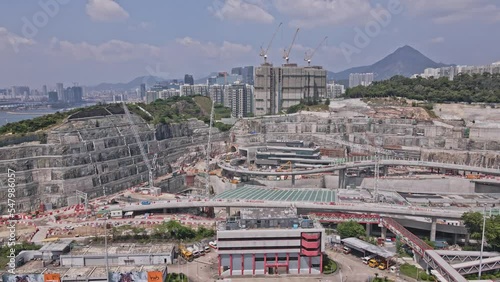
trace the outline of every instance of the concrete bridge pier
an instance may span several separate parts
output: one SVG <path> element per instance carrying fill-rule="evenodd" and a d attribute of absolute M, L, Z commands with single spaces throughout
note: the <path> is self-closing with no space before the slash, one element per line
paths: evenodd
<path fill-rule="evenodd" d="M 381 238 L 385 240 L 387 235 L 387 228 L 384 226 L 382 226 L 381 229 Z"/>
<path fill-rule="evenodd" d="M 372 224 L 368 223 L 366 223 L 366 237 L 369 237 L 371 233 L 372 228 Z"/>
<path fill-rule="evenodd" d="M 296 179 L 295 175 L 291 175 L 291 185 L 294 186 L 295 186 L 296 180 Z"/>
<path fill-rule="evenodd" d="M 388 176 L 388 171 L 389 167 L 387 166 L 383 166 L 382 169 L 383 170 L 382 175 L 384 176 Z"/>
<path fill-rule="evenodd" d="M 227 208 L 226 206 L 226 216 L 228 216 L 228 218 L 231 214 L 229 205 Z"/>
<path fill-rule="evenodd" d="M 346 188 L 346 183 L 345 179 L 346 175 L 346 169 L 342 169 L 340 170 L 339 171 L 339 183 L 338 185 L 339 189 L 343 189 Z"/>
<path fill-rule="evenodd" d="M 431 224 L 430 239 L 430 241 L 435 241 L 436 239 L 436 229 L 437 219 L 434 217 L 430 219 L 432 220 Z"/>

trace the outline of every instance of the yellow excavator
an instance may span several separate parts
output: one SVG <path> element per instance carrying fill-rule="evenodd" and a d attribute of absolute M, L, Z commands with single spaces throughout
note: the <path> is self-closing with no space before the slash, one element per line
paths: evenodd
<path fill-rule="evenodd" d="M 292 169 L 292 165 L 291 161 L 288 161 L 288 162 L 282 165 L 277 169 L 276 170 L 277 172 L 290 171 L 291 173 Z"/>
<path fill-rule="evenodd" d="M 180 244 L 179 247 L 180 254 L 186 261 L 190 262 L 194 260 L 194 258 L 193 253 L 186 249 L 186 247 L 182 244 Z"/>

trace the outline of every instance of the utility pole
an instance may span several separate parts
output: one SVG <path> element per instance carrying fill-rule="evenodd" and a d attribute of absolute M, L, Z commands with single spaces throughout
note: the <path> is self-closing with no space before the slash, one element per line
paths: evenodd
<path fill-rule="evenodd" d="M 375 178 L 374 197 L 375 202 L 379 202 L 379 193 L 378 189 L 379 175 L 380 168 L 379 167 L 379 156 L 378 149 L 375 156 L 375 169 L 374 173 Z"/>
<path fill-rule="evenodd" d="M 105 233 L 105 252 L 106 270 L 106 281 L 109 282 L 109 269 L 108 252 L 107 235 L 107 226 L 108 214 L 106 214 L 105 217 L 104 225 Z"/>

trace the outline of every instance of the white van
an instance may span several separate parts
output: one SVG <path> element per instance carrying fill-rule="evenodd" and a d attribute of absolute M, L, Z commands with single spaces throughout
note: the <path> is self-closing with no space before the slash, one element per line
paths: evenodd
<path fill-rule="evenodd" d="M 370 260 L 376 257 L 376 256 L 377 255 L 373 254 L 369 256 L 367 256 L 362 258 L 362 262 L 365 264 L 368 264 L 369 260 Z"/>

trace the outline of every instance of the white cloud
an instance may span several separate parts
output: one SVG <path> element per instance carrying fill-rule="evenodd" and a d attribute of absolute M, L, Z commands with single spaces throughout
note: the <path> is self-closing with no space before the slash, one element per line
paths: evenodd
<path fill-rule="evenodd" d="M 436 37 L 434 38 L 433 38 L 429 41 L 432 43 L 437 43 L 435 44 L 439 43 L 443 43 L 445 40 L 445 38 L 443 37 Z"/>
<path fill-rule="evenodd" d="M 270 13 L 266 11 L 263 7 L 264 6 L 262 1 L 236 0 L 215 0 L 212 4 L 208 9 L 213 15 L 221 20 L 225 20 L 267 23 L 271 23 L 274 21 L 274 17 Z"/>
<path fill-rule="evenodd" d="M 137 24 L 129 26 L 129 29 L 134 31 L 139 30 L 151 30 L 154 26 L 154 24 L 150 22 L 141 22 Z"/>
<path fill-rule="evenodd" d="M 113 40 L 97 45 L 90 44 L 86 42 L 77 43 L 73 43 L 65 40 L 61 41 L 53 37 L 51 44 L 51 50 L 53 54 L 60 53 L 71 57 L 78 60 L 93 60 L 101 62 L 119 62 L 128 61 L 144 57 L 144 56 L 151 57 L 157 57 L 160 53 L 160 48 L 152 45 L 144 44 L 136 44 L 118 40 Z"/>
<path fill-rule="evenodd" d="M 491 22 L 496 22 L 500 21 L 500 7 L 497 1 L 485 0 L 442 0 L 438 1 L 432 0 L 421 0 L 417 1 L 409 0 L 404 0 L 409 9 L 408 10 L 415 16 L 419 16 L 431 18 L 434 23 L 441 24 L 448 24 L 468 20 Z"/>
<path fill-rule="evenodd" d="M 290 23 L 291 26 L 310 28 L 321 26 L 334 25 L 357 22 L 365 20 L 370 16 L 370 12 L 373 8 L 369 2 L 365 0 L 292 0 L 275 0 L 274 2 L 277 9 L 280 12 L 290 16 L 294 19 Z"/>
<path fill-rule="evenodd" d="M 123 9 L 118 3 L 113 0 L 89 0 L 86 6 L 86 11 L 87 13 L 93 21 L 104 22 L 121 21 L 125 20 L 129 18 L 128 12 Z"/>
<path fill-rule="evenodd" d="M 19 50 L 18 48 L 22 45 L 31 45 L 35 44 L 35 41 L 31 39 L 16 35 L 16 34 L 9 32 L 6 28 L 2 27 L 0 27 L 0 50 L 7 50 L 11 48 L 16 52 L 20 51 Z"/>
<path fill-rule="evenodd" d="M 136 61 L 149 62 L 153 61 L 160 62 L 163 60 L 169 64 L 174 61 L 179 61 L 171 66 L 173 67 L 177 64 L 188 64 L 187 61 L 193 60 L 192 64 L 188 65 L 207 63 L 208 62 L 213 65 L 220 62 L 230 61 L 235 62 L 249 55 L 253 50 L 251 46 L 225 41 L 219 44 L 211 42 L 204 42 L 188 37 L 183 38 L 179 38 L 162 46 L 158 46 L 146 44 L 134 43 L 118 40 L 112 40 L 99 44 L 91 44 L 87 42 L 82 42 L 76 43 L 55 38 L 52 39 L 50 50 L 51 55 L 56 56 L 64 55 L 75 60 L 86 61 L 90 60 L 107 63 L 115 63 Z M 175 72 L 175 68 L 167 71 Z"/>

